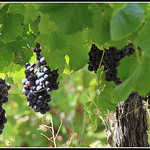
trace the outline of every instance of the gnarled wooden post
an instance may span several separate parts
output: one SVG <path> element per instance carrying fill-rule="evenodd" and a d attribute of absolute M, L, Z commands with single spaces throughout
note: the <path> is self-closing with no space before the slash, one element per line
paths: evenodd
<path fill-rule="evenodd" d="M 137 94 L 134 94 L 129 102 L 130 103 L 122 102 L 118 103 L 116 110 L 116 113 L 114 114 L 114 118 L 113 120 L 109 120 L 114 134 L 108 137 L 112 137 L 111 139 L 113 143 L 113 147 L 149 147 L 147 131 L 148 127 L 147 118 L 146 109 L 143 108 L 143 105 L 141 97 Z"/>

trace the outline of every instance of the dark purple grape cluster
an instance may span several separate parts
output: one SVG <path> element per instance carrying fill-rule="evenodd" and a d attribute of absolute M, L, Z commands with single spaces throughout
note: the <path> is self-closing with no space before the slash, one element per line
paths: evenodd
<path fill-rule="evenodd" d="M 94 71 L 96 73 L 98 68 L 100 64 L 101 59 L 102 59 L 102 65 L 104 66 L 105 76 L 105 80 L 108 81 L 112 81 L 117 85 L 121 84 L 123 82 L 117 76 L 118 72 L 117 70 L 117 66 L 119 66 L 121 58 L 122 59 L 128 56 L 128 57 L 135 53 L 135 51 L 132 43 L 129 43 L 128 45 L 123 48 L 124 49 L 118 50 L 117 48 L 113 47 L 109 47 L 109 49 L 105 49 L 105 54 L 104 52 L 103 60 L 102 58 L 103 50 L 98 49 L 98 47 L 94 44 L 93 43 L 90 52 L 88 53 L 89 55 L 89 60 L 88 65 L 89 63 L 88 70 L 90 71 Z M 130 99 L 131 101 L 135 95 L 139 93 L 135 92 L 132 92 L 129 96 L 125 102 L 128 103 L 129 103 Z M 148 102 L 150 106 L 150 93 L 145 97 L 140 96 L 142 97 L 140 98 Z M 138 47 L 139 52 L 141 53 L 141 49 L 142 48 Z M 148 109 L 150 109 L 150 107 L 149 105 Z"/>
<path fill-rule="evenodd" d="M 6 112 L 5 111 L 2 107 L 3 104 L 8 102 L 8 96 L 7 98 L 8 94 L 8 90 L 10 90 L 11 86 L 10 84 L 6 83 L 5 84 L 5 79 L 4 78 L 0 78 L 0 134 L 2 134 L 4 128 L 4 124 L 7 123 L 7 119 L 5 115 Z"/>
<path fill-rule="evenodd" d="M 127 56 L 129 56 L 135 53 L 134 49 L 132 48 L 132 44 L 130 44 L 126 46 L 121 50 L 117 50 L 115 47 L 109 47 L 109 49 L 105 51 L 104 57 L 103 60 L 104 70 L 106 70 L 106 72 L 105 77 L 106 81 L 115 81 L 113 82 L 117 85 L 119 85 L 121 82 L 120 78 L 117 77 L 118 72 L 117 70 L 117 66 L 119 66 L 120 62 L 121 59 Z"/>
<path fill-rule="evenodd" d="M 104 71 L 106 71 L 105 76 L 105 80 L 108 81 L 114 81 L 115 84 L 118 85 L 122 82 L 120 80 L 117 76 L 118 72 L 117 69 L 117 65 L 118 67 L 120 63 L 119 61 L 123 58 L 130 55 L 134 54 L 135 51 L 134 50 L 132 47 L 132 44 L 129 44 L 122 49 L 123 50 L 118 50 L 114 47 L 109 47 L 109 49 L 105 49 L 105 52 L 103 57 L 102 64 L 100 64 L 104 66 Z M 102 55 L 103 51 L 97 48 L 98 47 L 94 45 L 96 44 L 92 44 L 91 51 L 89 53 L 89 60 L 88 65 L 89 63 L 88 70 L 90 71 L 94 71 L 96 74 L 99 65 L 100 63 L 101 58 L 102 60 Z"/>
<path fill-rule="evenodd" d="M 119 64 L 119 62 L 122 58 L 122 51 L 120 51 L 113 47 L 111 47 L 107 50 L 106 50 L 103 58 L 103 62 L 102 60 L 104 66 L 104 70 L 106 70 L 105 76 L 105 80 L 108 81 L 114 81 L 116 85 L 120 84 L 121 82 L 119 78 L 117 77 L 117 73 L 118 73 L 116 68 Z"/>
<path fill-rule="evenodd" d="M 51 101 L 51 95 L 47 93 L 58 89 L 58 86 L 59 82 L 57 82 L 58 76 L 59 78 L 58 69 L 51 71 L 49 67 L 50 66 L 46 66 L 47 63 L 44 56 L 43 58 L 40 54 L 41 50 L 40 45 L 41 44 L 37 43 L 33 50 L 36 54 L 37 64 L 34 62 L 30 63 L 26 63 L 25 68 L 26 68 L 25 73 L 25 79 L 22 80 L 22 85 L 23 83 L 24 87 L 22 91 L 25 96 L 26 96 L 26 100 L 28 101 L 28 106 L 32 108 L 35 112 L 41 112 L 39 113 L 44 114 L 49 111 L 50 111 L 50 107 L 48 103 L 49 102 Z"/>
<path fill-rule="evenodd" d="M 94 71 L 96 73 L 97 70 L 99 66 L 100 62 L 103 52 L 102 50 L 98 49 L 98 47 L 94 44 L 93 43 L 90 51 L 88 54 L 89 54 L 89 60 L 88 65 L 89 63 L 88 70 L 90 71 Z"/>

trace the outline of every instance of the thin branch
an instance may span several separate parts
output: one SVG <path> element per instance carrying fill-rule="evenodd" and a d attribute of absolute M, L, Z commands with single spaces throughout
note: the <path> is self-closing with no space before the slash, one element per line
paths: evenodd
<path fill-rule="evenodd" d="M 62 120 L 61 118 L 61 123 L 57 132 L 55 138 L 56 139 L 61 128 L 62 124 Z"/>
<path fill-rule="evenodd" d="M 47 138 L 47 139 L 53 143 L 55 143 L 50 139 L 52 138 L 50 138 L 44 134 L 43 133 L 39 133 L 42 135 Z"/>
<path fill-rule="evenodd" d="M 52 127 L 52 133 L 51 131 L 52 134 L 54 146 L 56 147 L 55 136 L 53 123 L 52 117 L 50 118 Z"/>
<path fill-rule="evenodd" d="M 70 139 L 70 137 L 73 132 L 73 131 L 64 119 L 62 119 L 62 122 L 66 129 L 69 137 Z M 58 116 L 60 120 L 61 120 L 61 119 L 60 115 L 54 107 L 51 107 L 52 114 L 53 113 L 57 115 L 55 116 Z"/>

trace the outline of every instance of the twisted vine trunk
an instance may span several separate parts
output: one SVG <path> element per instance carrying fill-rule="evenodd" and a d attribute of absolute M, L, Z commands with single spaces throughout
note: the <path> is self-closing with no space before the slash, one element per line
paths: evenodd
<path fill-rule="evenodd" d="M 118 103 L 116 110 L 116 112 L 114 115 L 114 119 L 119 121 L 117 121 L 115 122 L 111 120 L 110 122 L 111 124 L 111 128 L 113 131 L 113 137 L 111 134 L 111 142 L 113 142 L 113 147 L 149 147 L 147 131 L 148 127 L 147 118 L 146 109 L 143 109 L 143 105 L 141 97 L 137 94 L 132 98 L 129 103 L 123 102 Z M 112 144 L 111 145 L 112 147 Z"/>

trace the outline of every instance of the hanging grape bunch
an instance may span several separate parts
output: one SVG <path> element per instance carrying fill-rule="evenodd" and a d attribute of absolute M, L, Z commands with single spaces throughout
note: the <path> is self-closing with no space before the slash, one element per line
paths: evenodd
<path fill-rule="evenodd" d="M 8 102 L 8 96 L 7 98 L 8 94 L 8 90 L 10 90 L 11 86 L 10 84 L 6 83 L 5 84 L 5 79 L 4 78 L 0 78 L 0 134 L 2 134 L 4 128 L 4 124 L 7 123 L 7 119 L 5 115 L 6 111 L 2 108 L 3 104 Z"/>
<path fill-rule="evenodd" d="M 98 48 L 95 44 L 92 44 L 91 51 L 87 54 L 89 54 L 89 60 L 88 65 L 89 63 L 88 70 L 90 71 L 94 71 L 96 73 L 97 70 L 99 66 L 103 51 L 99 49 Z"/>
<path fill-rule="evenodd" d="M 26 96 L 26 100 L 28 101 L 28 106 L 32 108 L 35 112 L 39 112 L 42 114 L 46 114 L 46 112 L 50 111 L 50 107 L 48 103 L 49 102 L 51 101 L 51 95 L 47 93 L 58 89 L 58 87 L 59 81 L 57 84 L 57 80 L 59 76 L 58 71 L 58 69 L 51 71 L 51 69 L 46 65 L 47 63 L 45 59 L 45 57 L 40 56 L 41 48 L 39 43 L 37 43 L 33 50 L 36 54 L 37 64 L 34 62 L 30 63 L 26 63 L 25 68 L 26 68 L 25 73 L 25 79 L 22 80 L 22 85 L 23 83 L 24 87 L 22 91 L 25 96 Z"/>
<path fill-rule="evenodd" d="M 134 50 L 132 47 L 132 44 L 130 43 L 121 50 L 118 50 L 114 47 L 109 47 L 109 49 L 105 49 L 105 54 L 104 52 L 103 60 L 102 58 L 103 50 L 98 49 L 96 45 L 95 47 L 95 44 L 92 44 L 91 51 L 90 49 L 89 56 L 89 60 L 88 65 L 89 63 L 88 70 L 90 71 L 94 71 L 96 73 L 100 63 L 101 58 L 102 60 L 102 64 L 100 64 L 104 66 L 104 71 L 106 71 L 105 76 L 105 80 L 108 81 L 114 81 L 115 84 L 118 85 L 122 82 L 120 80 L 117 76 L 118 72 L 117 69 L 117 65 L 118 67 L 120 63 L 119 61 L 123 58 L 130 55 L 134 54 L 135 51 Z"/>

